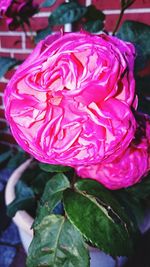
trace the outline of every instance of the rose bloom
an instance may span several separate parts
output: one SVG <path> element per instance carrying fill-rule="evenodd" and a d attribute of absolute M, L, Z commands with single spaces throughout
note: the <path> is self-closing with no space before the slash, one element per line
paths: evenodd
<path fill-rule="evenodd" d="M 0 0 L 0 15 L 6 14 L 5 13 L 6 11 L 11 4 L 12 0 Z"/>
<path fill-rule="evenodd" d="M 27 22 L 28 22 L 28 18 L 35 14 L 38 10 L 38 5 L 33 2 L 35 1 L 31 0 L 16 0 L 18 1 L 12 0 L 6 0 L 5 2 L 2 0 L 2 2 L 0 2 L 0 14 L 1 14 L 6 17 L 6 20 L 10 30 L 13 30 L 20 26 L 22 23 Z"/>
<path fill-rule="evenodd" d="M 80 33 L 56 34 L 48 37 L 39 43 L 33 52 L 29 57 L 19 68 L 16 73 L 10 81 L 5 92 L 5 99 L 6 116 L 14 136 L 19 145 L 41 162 L 73 166 L 84 164 L 94 164 L 104 160 L 109 161 L 121 154 L 131 141 L 134 135 L 136 124 L 131 108 L 135 108 L 137 104 L 137 100 L 135 97 L 135 84 L 133 76 L 134 48 L 131 44 L 103 34 L 99 36 L 81 32 Z"/>
<path fill-rule="evenodd" d="M 135 137 L 127 149 L 117 158 L 113 161 L 109 163 L 101 163 L 93 165 L 85 166 L 80 166 L 76 168 L 76 171 L 79 176 L 83 178 L 91 178 L 96 180 L 101 183 L 105 186 L 110 189 L 118 189 L 130 186 L 140 181 L 143 177 L 147 175 L 147 174 L 150 169 L 150 119 L 147 115 L 141 114 L 137 114 L 138 125 Z"/>

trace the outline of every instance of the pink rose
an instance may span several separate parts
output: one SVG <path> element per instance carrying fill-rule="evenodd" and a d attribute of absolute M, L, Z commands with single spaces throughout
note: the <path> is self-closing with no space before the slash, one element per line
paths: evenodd
<path fill-rule="evenodd" d="M 136 132 L 135 137 L 127 149 L 117 158 L 113 161 L 109 163 L 101 163 L 93 165 L 85 166 L 80 166 L 76 167 L 76 171 L 79 176 L 83 178 L 91 178 L 96 180 L 101 183 L 105 186 L 110 189 L 118 189 L 130 186 L 140 181 L 143 177 L 147 175 L 147 174 L 150 169 L 150 118 L 146 115 L 142 114 L 138 114 L 137 117 L 138 123 L 138 127 Z"/>
<path fill-rule="evenodd" d="M 6 11 L 11 4 L 12 0 L 0 0 L 0 15 L 6 14 L 5 13 Z"/>
<path fill-rule="evenodd" d="M 22 23 L 27 22 L 28 22 L 28 18 L 29 18 L 33 15 L 38 11 L 38 5 L 33 2 L 35 1 L 31 0 L 16 0 L 18 1 L 12 0 L 6 0 L 4 3 L 4 0 L 2 0 L 2 1 L 0 4 L 0 13 L 3 15 L 5 15 L 7 22 L 8 25 L 10 30 L 13 30 L 20 26 Z"/>
<path fill-rule="evenodd" d="M 13 135 L 22 148 L 31 154 L 40 161 L 52 164 L 62 164 L 73 166 L 84 164 L 94 164 L 103 160 L 109 161 L 121 154 L 131 141 L 134 135 L 136 124 L 131 108 L 137 107 L 137 99 L 135 98 L 133 73 L 134 49 L 132 45 L 115 38 L 103 34 L 98 36 L 80 32 L 80 33 L 56 34 L 48 37 L 39 43 L 33 52 L 17 71 L 9 83 L 5 92 L 5 98 L 6 116 L 9 122 Z"/>

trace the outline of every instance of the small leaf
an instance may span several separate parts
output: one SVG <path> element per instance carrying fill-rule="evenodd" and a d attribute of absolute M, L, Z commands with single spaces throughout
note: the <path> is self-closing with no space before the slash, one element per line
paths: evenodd
<path fill-rule="evenodd" d="M 96 33 L 102 30 L 104 26 L 104 23 L 100 20 L 93 20 L 95 21 L 90 21 L 86 22 L 83 26 L 85 30 L 89 32 Z"/>
<path fill-rule="evenodd" d="M 85 237 L 88 240 L 95 246 L 99 248 L 105 252 L 110 254 L 113 256 L 125 256 L 131 254 L 133 250 L 133 234 L 134 230 L 124 214 L 120 206 L 120 214 L 119 212 L 119 208 L 116 210 L 110 206 L 107 205 L 107 193 L 106 196 L 106 204 L 103 198 L 102 199 L 98 197 L 98 190 L 96 190 L 96 197 L 91 194 L 87 194 L 85 189 L 85 191 L 74 192 L 72 189 L 67 189 L 64 193 L 64 207 L 68 218 L 79 230 Z M 116 200 L 112 199 L 112 203 L 116 203 Z M 104 197 L 104 191 L 102 193 L 103 197 Z M 99 196 L 101 193 L 99 191 Z"/>
<path fill-rule="evenodd" d="M 89 5 L 87 8 L 87 10 L 85 14 L 85 19 L 86 17 L 87 21 L 95 21 L 93 20 L 98 21 L 96 20 L 104 21 L 105 19 L 105 15 L 102 11 L 98 9 L 93 5 Z"/>
<path fill-rule="evenodd" d="M 19 210 L 25 210 L 32 207 L 36 208 L 35 207 L 35 197 L 33 192 L 31 188 L 26 185 L 23 181 L 19 180 L 16 186 L 16 197 L 14 201 L 7 206 L 7 213 L 9 217 L 14 217 L 15 213 Z"/>
<path fill-rule="evenodd" d="M 121 6 L 123 9 L 126 4 L 126 0 L 121 0 Z"/>
<path fill-rule="evenodd" d="M 9 159 L 12 155 L 12 151 L 10 150 L 1 154 L 0 155 L 0 164 Z"/>
<path fill-rule="evenodd" d="M 47 172 L 53 173 L 54 172 L 58 173 L 61 172 L 66 172 L 71 170 L 71 168 L 67 166 L 57 165 L 53 165 L 40 163 L 39 165 L 41 169 Z"/>
<path fill-rule="evenodd" d="M 40 6 L 45 7 L 49 7 L 55 4 L 56 0 L 45 0 L 43 4 Z"/>
<path fill-rule="evenodd" d="M 79 5 L 77 2 L 71 2 L 62 4 L 50 15 L 49 20 L 49 24 L 53 26 L 54 25 L 62 25 L 68 23 L 72 23 L 78 20 L 83 17 L 86 12 L 87 8 L 84 6 Z"/>
<path fill-rule="evenodd" d="M 49 26 L 37 32 L 37 34 L 34 40 L 35 40 L 35 43 L 39 43 L 38 42 L 46 37 L 52 33 L 52 32 Z"/>
<path fill-rule="evenodd" d="M 63 174 L 57 174 L 47 182 L 42 198 L 37 210 L 37 216 L 35 221 L 35 225 L 39 224 L 44 216 L 51 214 L 53 211 L 53 210 L 62 199 L 62 197 L 63 191 L 70 187 L 70 183 L 67 177 Z"/>
<path fill-rule="evenodd" d="M 150 26 L 140 22 L 134 21 L 125 21 L 120 28 L 117 34 L 117 35 L 119 38 L 132 43 L 136 46 L 137 57 L 136 58 L 136 69 L 139 70 L 139 65 L 142 69 L 144 67 L 150 55 Z"/>
<path fill-rule="evenodd" d="M 50 215 L 45 217 L 44 217 L 40 224 L 35 227 L 35 235 L 29 249 L 29 255 L 27 261 L 27 267 L 43 266 L 52 267 L 90 267 L 88 251 L 86 246 L 81 235 L 77 229 L 64 217 L 59 215 Z"/>
<path fill-rule="evenodd" d="M 38 171 L 40 172 L 32 179 L 31 188 L 33 189 L 34 193 L 41 196 L 43 194 L 44 190 L 45 187 L 47 182 L 51 179 L 51 177 L 50 173 L 42 171 Z"/>
<path fill-rule="evenodd" d="M 0 57 L 0 77 L 3 77 L 8 70 L 16 65 L 18 62 L 17 60 L 12 58 L 6 57 Z"/>

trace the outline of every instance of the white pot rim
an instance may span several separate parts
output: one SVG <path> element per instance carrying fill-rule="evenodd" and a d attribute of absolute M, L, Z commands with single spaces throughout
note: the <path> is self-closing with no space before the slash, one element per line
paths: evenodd
<path fill-rule="evenodd" d="M 11 175 L 8 180 L 5 191 L 5 201 L 6 205 L 9 205 L 15 198 L 15 186 L 17 182 L 20 178 L 22 174 L 25 170 L 30 164 L 32 160 L 33 159 L 29 159 L 26 161 L 17 168 Z M 20 228 L 26 232 L 26 233 L 32 237 L 33 237 L 33 229 L 31 229 L 34 220 L 26 211 L 22 210 L 19 210 L 21 211 L 17 211 L 15 216 L 13 218 L 14 223 Z"/>

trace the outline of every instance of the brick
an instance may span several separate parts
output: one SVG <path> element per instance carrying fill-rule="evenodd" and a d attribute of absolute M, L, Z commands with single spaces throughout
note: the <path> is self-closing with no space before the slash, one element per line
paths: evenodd
<path fill-rule="evenodd" d="M 149 13 L 142 14 L 138 13 L 133 13 L 135 14 L 124 14 L 123 18 L 120 25 L 126 20 L 132 20 L 142 22 L 150 25 L 149 15 L 150 17 Z M 117 20 L 118 19 L 118 15 L 114 14 L 116 15 L 112 14 L 114 15 L 107 15 L 106 18 L 105 29 L 108 31 L 113 31 L 114 28 Z"/>
<path fill-rule="evenodd" d="M 10 53 L 2 52 L 0 50 L 0 57 L 10 57 L 11 56 Z M 1 37 L 0 36 L 0 38 L 1 38 Z"/>
<path fill-rule="evenodd" d="M 101 1 L 97 0 L 93 0 L 92 2 L 98 9 L 102 10 L 109 9 L 109 10 L 114 9 L 120 9 L 120 1 L 116 0 L 118 1 L 111 1 L 111 4 L 110 1 L 102 0 Z M 137 0 L 129 7 L 132 8 L 149 8 L 150 6 L 150 0 Z"/>
<path fill-rule="evenodd" d="M 6 20 L 2 18 L 0 22 L 0 31 L 8 31 L 8 27 L 6 23 Z"/>
<path fill-rule="evenodd" d="M 14 56 L 16 59 L 24 61 L 28 56 L 29 54 L 24 53 L 24 54 L 19 53 L 15 53 Z"/>
<path fill-rule="evenodd" d="M 48 26 L 48 17 L 34 17 L 30 20 L 31 28 L 35 31 L 42 29 Z"/>
<path fill-rule="evenodd" d="M 0 82 L 0 92 L 3 93 L 7 84 L 2 82 Z"/>
<path fill-rule="evenodd" d="M 35 46 L 34 40 L 32 36 L 28 36 L 27 38 L 26 36 L 26 48 L 29 49 L 33 49 Z"/>
<path fill-rule="evenodd" d="M 16 48 L 14 49 L 18 48 L 21 48 L 22 46 L 22 40 L 20 36 L 1 36 L 1 47 L 4 48 Z"/>
<path fill-rule="evenodd" d="M 14 74 L 16 71 L 16 69 L 12 69 L 10 70 L 5 74 L 5 78 L 9 80 L 10 78 L 11 80 L 11 78 Z"/>

